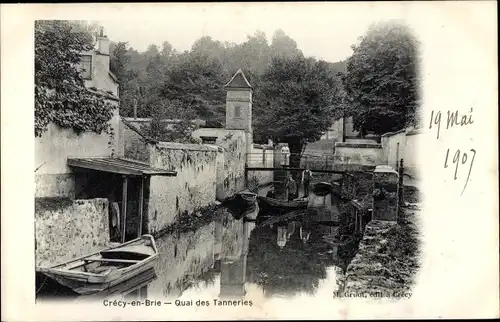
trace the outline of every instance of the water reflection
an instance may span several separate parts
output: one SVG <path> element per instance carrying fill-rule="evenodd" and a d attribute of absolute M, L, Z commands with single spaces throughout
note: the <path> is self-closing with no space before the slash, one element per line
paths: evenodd
<path fill-rule="evenodd" d="M 305 293 L 312 295 L 321 292 L 332 292 L 338 289 L 339 277 L 354 254 L 350 250 L 353 246 L 352 239 L 341 241 L 341 230 L 339 218 L 339 210 L 336 204 L 331 204 L 331 196 L 326 196 L 321 203 L 331 207 L 316 207 L 308 210 L 301 216 L 296 216 L 287 220 L 279 220 L 272 224 L 263 224 L 261 219 L 251 223 L 244 218 L 273 217 L 273 214 L 263 214 L 257 209 L 250 213 L 242 214 L 235 213 L 235 209 L 220 209 L 215 222 L 194 232 L 162 237 L 157 242 L 161 257 L 156 266 L 158 277 L 149 287 L 149 295 L 162 296 L 172 299 L 177 298 L 187 300 L 209 294 L 214 298 L 240 298 L 252 296 L 249 292 L 256 292 L 267 297 L 282 296 L 292 296 Z"/>
<path fill-rule="evenodd" d="M 257 229 L 251 234 L 247 271 L 248 281 L 258 285 L 263 289 L 265 296 L 282 295 L 293 295 L 299 293 L 305 293 L 314 294 L 317 290 L 320 280 L 325 279 L 327 267 L 335 266 L 336 254 L 332 254 L 333 250 L 330 244 L 324 242 L 318 230 L 313 227 L 308 239 L 305 243 L 300 233 L 295 233 L 295 226 L 299 223 L 289 223 L 285 226 L 279 226 L 274 229 L 268 226 Z M 285 238 L 286 242 L 284 246 L 280 240 Z M 278 236 L 278 245 L 274 242 Z"/>
<path fill-rule="evenodd" d="M 255 224 L 250 222 L 243 222 L 243 226 L 241 250 L 238 254 L 230 255 L 228 254 L 223 256 L 221 260 L 220 281 L 220 289 L 219 298 L 223 299 L 230 298 L 241 298 L 245 296 L 246 292 L 246 286 L 247 256 L 249 248 L 249 242 L 250 232 L 255 228 Z"/>

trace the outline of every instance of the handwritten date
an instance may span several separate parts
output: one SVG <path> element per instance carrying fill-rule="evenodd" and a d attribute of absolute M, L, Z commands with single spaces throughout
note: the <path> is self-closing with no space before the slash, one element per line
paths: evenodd
<path fill-rule="evenodd" d="M 458 148 L 454 154 L 451 166 L 455 166 L 454 176 L 454 180 L 457 180 L 458 173 L 459 167 L 463 167 L 467 163 L 469 159 L 469 155 L 464 152 L 462 153 Z M 476 149 L 469 149 L 473 153 L 471 158 L 467 176 L 461 195 L 463 195 L 469 181 L 471 172 L 476 154 Z M 444 166 L 444 168 L 448 168 L 448 164 L 450 160 L 450 149 L 447 149 Z"/>
<path fill-rule="evenodd" d="M 474 123 L 472 116 L 473 110 L 474 109 L 470 108 L 470 112 L 460 115 L 458 111 L 447 111 L 446 130 L 454 127 L 461 127 L 469 125 Z M 432 129 L 433 125 L 437 127 L 437 140 L 440 136 L 441 126 L 441 115 L 442 117 L 441 111 L 431 111 L 429 129 Z"/>

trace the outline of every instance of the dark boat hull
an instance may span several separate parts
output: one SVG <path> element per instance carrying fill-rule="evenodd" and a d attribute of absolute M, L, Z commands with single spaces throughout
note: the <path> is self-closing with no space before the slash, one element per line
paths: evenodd
<path fill-rule="evenodd" d="M 257 204 L 257 195 L 253 193 L 246 192 L 242 193 L 237 193 L 230 197 L 224 200 L 220 205 L 220 207 L 225 207 L 232 214 L 235 219 L 239 220 L 247 214 L 251 213 L 256 210 Z"/>
<path fill-rule="evenodd" d="M 314 185 L 312 191 L 315 195 L 320 196 L 325 196 L 332 193 L 333 191 L 333 185 L 329 183 L 325 182 L 319 182 Z"/>
<path fill-rule="evenodd" d="M 303 209 L 307 208 L 308 203 L 308 199 L 305 198 L 298 200 L 289 201 L 276 199 L 267 197 L 259 196 L 257 198 L 260 209 L 264 211 L 289 211 L 297 209 Z"/>

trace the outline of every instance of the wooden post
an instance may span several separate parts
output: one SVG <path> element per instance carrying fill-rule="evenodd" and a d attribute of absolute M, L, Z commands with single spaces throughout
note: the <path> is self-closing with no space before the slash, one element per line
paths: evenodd
<path fill-rule="evenodd" d="M 329 156 L 325 155 L 325 170 L 329 169 L 328 168 L 328 157 Z"/>
<path fill-rule="evenodd" d="M 345 142 L 346 140 L 346 131 L 345 124 L 346 126 L 345 117 L 346 119 L 345 113 L 342 119 L 342 141 L 340 142 Z"/>
<path fill-rule="evenodd" d="M 356 208 L 354 212 L 355 216 L 355 233 L 358 233 L 360 229 L 359 226 L 358 214 L 358 210 Z"/>
<path fill-rule="evenodd" d="M 399 173 L 399 192 L 398 190 L 399 196 L 399 208 L 403 207 L 404 205 L 404 170 L 403 159 L 401 159 L 400 162 L 398 171 Z"/>
<path fill-rule="evenodd" d="M 138 210 L 139 219 L 138 226 L 138 237 L 142 236 L 143 220 L 143 213 L 144 185 L 144 178 L 145 177 L 141 176 L 140 183 L 139 191 Z"/>
<path fill-rule="evenodd" d="M 126 242 L 125 241 L 126 230 L 127 204 L 127 196 L 128 184 L 128 180 L 127 176 L 123 175 L 122 195 L 122 207 L 121 211 L 122 215 L 122 243 Z"/>

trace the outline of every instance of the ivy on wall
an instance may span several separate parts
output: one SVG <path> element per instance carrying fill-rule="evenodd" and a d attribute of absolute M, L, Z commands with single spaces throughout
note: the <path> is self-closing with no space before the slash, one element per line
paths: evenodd
<path fill-rule="evenodd" d="M 91 28 L 87 25 L 72 21 L 54 20 L 46 21 L 40 20 L 35 22 L 35 136 L 40 138 L 47 129 L 48 124 L 52 122 L 63 128 L 73 129 L 77 134 L 84 132 L 107 133 L 111 136 L 115 135 L 109 123 L 113 115 L 113 111 L 116 107 L 103 97 L 90 91 L 86 87 L 78 69 L 82 52 L 92 50 L 94 46 L 94 42 Z"/>

